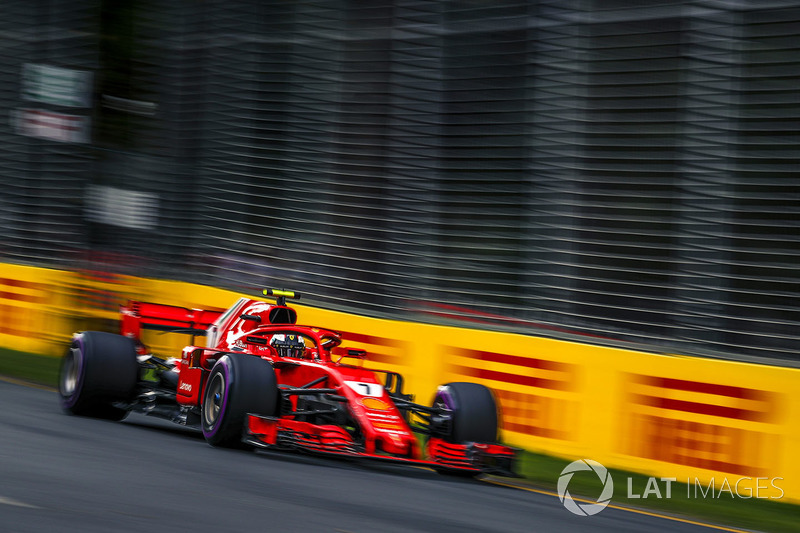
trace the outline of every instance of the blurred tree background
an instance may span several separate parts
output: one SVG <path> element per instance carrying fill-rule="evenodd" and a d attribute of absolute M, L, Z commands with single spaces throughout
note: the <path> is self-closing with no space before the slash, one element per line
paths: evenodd
<path fill-rule="evenodd" d="M 798 176 L 800 117 L 800 0 L 556 0 L 296 0 L 5 0 L 0 29 L 0 157 L 0 260 L 61 268 L 91 268 L 240 289 L 284 285 L 308 294 L 311 303 L 366 314 L 507 330 L 678 352 L 797 363 L 800 317 L 800 180 Z"/>

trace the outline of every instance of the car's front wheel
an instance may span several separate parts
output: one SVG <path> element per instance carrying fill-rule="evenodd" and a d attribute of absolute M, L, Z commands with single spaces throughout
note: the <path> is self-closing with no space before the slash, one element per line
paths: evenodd
<path fill-rule="evenodd" d="M 498 411 L 496 402 L 491 391 L 483 385 L 465 382 L 456 382 L 440 386 L 433 401 L 433 407 L 450 416 L 449 423 L 443 424 L 434 431 L 432 435 L 452 444 L 483 443 L 496 443 L 498 434 Z M 440 474 L 462 477 L 475 477 L 479 472 L 475 470 L 467 470 L 438 465 L 435 469 Z"/>
<path fill-rule="evenodd" d="M 275 372 L 269 363 L 254 355 L 231 353 L 223 356 L 216 362 L 209 375 L 203 395 L 201 407 L 201 421 L 203 434 L 207 442 L 213 446 L 230 447 L 240 447 L 248 413 L 272 416 L 277 412 L 279 396 Z"/>
<path fill-rule="evenodd" d="M 455 443 L 473 442 L 490 443 L 496 442 L 498 431 L 498 414 L 497 405 L 491 390 L 480 384 L 464 382 L 454 382 L 439 387 L 433 403 L 434 407 L 447 408 L 451 413 L 452 419 L 449 431 L 441 436 L 445 440 Z"/>

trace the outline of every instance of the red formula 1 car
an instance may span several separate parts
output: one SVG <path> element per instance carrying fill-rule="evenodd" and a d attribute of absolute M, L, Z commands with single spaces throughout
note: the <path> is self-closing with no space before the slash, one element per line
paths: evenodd
<path fill-rule="evenodd" d="M 342 359 L 365 359 L 365 351 L 342 348 L 340 333 L 319 327 L 297 325 L 297 312 L 286 304 L 286 299 L 300 297 L 293 292 L 267 290 L 263 293 L 276 299 L 274 304 L 243 297 L 225 312 L 198 310 L 135 301 L 122 308 L 121 335 L 90 331 L 75 334 L 62 366 L 59 388 L 62 406 L 68 413 L 120 420 L 132 411 L 161 417 L 183 425 L 200 427 L 207 442 L 215 446 L 246 446 L 300 450 L 346 456 L 375 458 L 430 466 L 442 473 L 473 475 L 483 473 L 511 475 L 516 451 L 498 443 L 498 411 L 492 392 L 482 385 L 460 382 L 440 386 L 430 406 L 414 403 L 413 396 L 403 393 L 403 380 L 400 374 L 342 363 Z M 206 337 L 206 347 L 185 346 L 179 360 L 156 357 L 139 339 L 142 328 Z"/>

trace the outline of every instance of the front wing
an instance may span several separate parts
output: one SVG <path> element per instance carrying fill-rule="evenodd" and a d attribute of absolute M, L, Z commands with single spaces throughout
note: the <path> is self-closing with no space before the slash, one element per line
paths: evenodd
<path fill-rule="evenodd" d="M 301 421 L 248 414 L 243 438 L 244 442 L 257 447 L 280 449 L 291 449 L 337 456 L 366 458 L 431 467 L 443 471 L 458 473 L 479 473 L 509 476 L 516 476 L 514 469 L 517 450 L 500 444 L 490 443 L 468 443 L 460 444 L 450 443 L 436 437 L 430 437 L 427 442 L 426 453 L 427 459 L 367 452 L 363 446 L 353 440 L 351 435 L 341 427 L 333 425 L 317 425 Z"/>

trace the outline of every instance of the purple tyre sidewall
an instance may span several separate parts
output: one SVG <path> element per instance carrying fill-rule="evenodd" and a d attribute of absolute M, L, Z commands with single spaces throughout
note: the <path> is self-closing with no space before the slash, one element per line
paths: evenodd
<path fill-rule="evenodd" d="M 455 410 L 457 404 L 452 393 L 450 391 L 449 387 L 444 386 L 438 390 L 433 403 L 440 401 L 450 410 Z"/>
<path fill-rule="evenodd" d="M 79 335 L 73 339 L 73 344 L 70 348 L 71 353 L 69 357 L 72 357 L 72 365 L 77 365 L 76 369 L 77 377 L 74 389 L 70 395 L 66 396 L 63 394 L 63 390 L 60 390 L 61 396 L 61 406 L 66 409 L 71 409 L 78 403 L 86 374 L 85 363 L 85 346 L 82 337 Z M 77 345 L 77 352 L 71 350 Z M 61 389 L 62 385 L 59 381 L 59 388 Z M 64 379 L 63 376 L 59 378 Z"/>
<path fill-rule="evenodd" d="M 205 421 L 201 424 L 204 437 L 208 439 L 213 438 L 219 432 L 225 417 L 231 385 L 231 362 L 229 357 L 225 356 L 216 363 L 215 370 L 218 366 L 223 377 L 224 391 L 218 415 L 216 420 L 212 428 L 207 429 Z M 212 381 L 210 377 L 206 384 L 207 388 Z M 204 393 L 204 405 L 200 408 L 205 410 L 205 390 Z"/>

